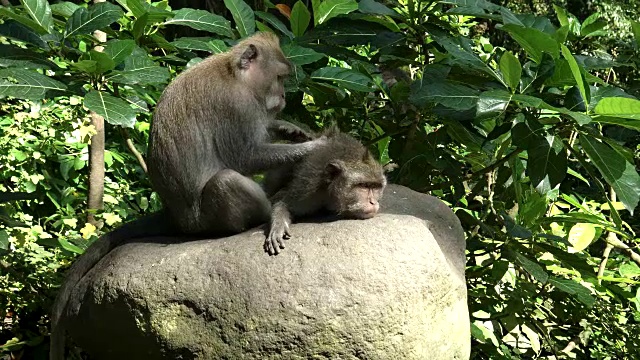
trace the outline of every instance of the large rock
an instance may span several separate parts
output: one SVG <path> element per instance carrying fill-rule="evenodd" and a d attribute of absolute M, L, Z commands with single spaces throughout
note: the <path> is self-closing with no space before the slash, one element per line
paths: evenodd
<path fill-rule="evenodd" d="M 386 190 L 380 215 L 372 219 L 296 224 L 291 228 L 294 236 L 280 255 L 269 257 L 263 250 L 263 231 L 258 229 L 224 239 L 194 241 L 170 244 L 173 239 L 148 239 L 122 246 L 113 251 L 79 282 L 70 301 L 68 330 L 75 343 L 98 359 L 469 359 L 470 333 L 464 273 L 464 238 L 459 222 L 450 209 L 436 198 L 393 185 Z"/>

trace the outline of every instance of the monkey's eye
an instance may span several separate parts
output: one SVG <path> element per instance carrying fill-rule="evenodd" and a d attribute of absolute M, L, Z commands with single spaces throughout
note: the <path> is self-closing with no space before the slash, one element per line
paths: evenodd
<path fill-rule="evenodd" d="M 378 183 L 374 182 L 362 182 L 355 185 L 358 187 L 360 187 L 370 189 L 378 189 L 382 187 L 382 185 Z"/>

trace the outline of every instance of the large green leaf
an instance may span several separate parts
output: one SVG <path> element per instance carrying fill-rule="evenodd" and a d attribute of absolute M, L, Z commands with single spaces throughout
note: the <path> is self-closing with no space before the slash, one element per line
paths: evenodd
<path fill-rule="evenodd" d="M 514 93 L 517 89 L 522 73 L 522 67 L 518 59 L 509 51 L 505 51 L 500 59 L 500 70 L 505 83 L 511 88 Z"/>
<path fill-rule="evenodd" d="M 358 10 L 358 3 L 354 0 L 326 0 L 321 2 L 317 8 L 317 11 L 314 11 L 314 20 L 316 25 L 322 24 L 331 18 L 341 15 L 347 14 L 353 11 Z"/>
<path fill-rule="evenodd" d="M 512 98 L 512 94 L 503 90 L 489 90 L 481 93 L 477 102 L 476 117 L 481 119 L 498 116 L 505 112 Z"/>
<path fill-rule="evenodd" d="M 297 37 L 303 35 L 307 28 L 310 22 L 311 16 L 309 11 L 302 1 L 298 0 L 294 5 L 291 12 L 290 21 L 291 27 L 293 34 Z"/>
<path fill-rule="evenodd" d="M 624 156 L 620 154 L 609 146 L 588 135 L 580 135 L 580 143 L 583 149 L 594 164 L 603 176 L 608 184 L 614 189 L 619 199 L 624 205 L 627 210 L 632 214 L 640 199 L 640 176 L 637 172 L 634 165 L 626 160 Z"/>
<path fill-rule="evenodd" d="M 139 20 L 144 16 L 144 24 L 139 26 L 145 26 L 149 24 L 155 24 L 159 23 L 172 16 L 172 12 L 155 7 L 148 3 L 143 0 L 127 0 L 126 2 L 127 6 L 133 14 L 135 18 Z"/>
<path fill-rule="evenodd" d="M 543 137 L 536 137 L 529 147 L 528 152 L 527 173 L 530 177 L 531 183 L 541 194 L 545 194 L 557 187 L 564 179 L 567 173 L 567 152 L 559 138 L 553 135 L 547 135 Z"/>
<path fill-rule="evenodd" d="M 10 68 L 12 69 L 4 69 L 0 70 L 0 96 L 10 96 L 22 99 L 37 100 L 43 99 L 52 93 L 66 90 L 66 85 L 49 77 L 34 71 L 28 70 Z"/>
<path fill-rule="evenodd" d="M 6 19 L 3 24 L 0 24 L 0 35 L 17 40 L 32 44 L 42 49 L 47 50 L 49 49 L 49 45 L 43 40 L 41 36 L 34 31 L 28 27 L 14 20 Z M 5 55 L 2 51 L 0 57 Z"/>
<path fill-rule="evenodd" d="M 47 0 L 22 0 L 24 10 L 38 25 L 47 31 L 47 33 L 50 33 L 53 22 L 52 13 L 51 9 Z"/>
<path fill-rule="evenodd" d="M 593 111 L 599 115 L 629 119 L 636 120 L 640 120 L 640 100 L 622 97 L 607 97 L 600 100 Z"/>
<path fill-rule="evenodd" d="M 589 109 L 590 95 L 590 91 L 585 79 L 584 78 L 584 71 L 577 62 L 569 50 L 565 45 L 561 45 L 562 53 L 563 56 L 568 63 L 577 85 L 581 95 L 584 102 L 585 108 Z"/>
<path fill-rule="evenodd" d="M 122 62 L 131 55 L 136 45 L 134 40 L 112 40 L 107 42 L 103 52 L 108 55 L 112 59 L 116 65 L 120 64 Z"/>
<path fill-rule="evenodd" d="M 206 37 L 199 38 L 187 37 L 183 37 L 175 40 L 171 42 L 171 45 L 181 49 L 194 50 L 201 51 L 212 52 L 211 45 L 210 47 L 209 42 L 210 38 L 204 38 Z"/>
<path fill-rule="evenodd" d="M 80 61 L 70 64 L 77 69 L 83 72 L 94 75 L 102 74 L 115 68 L 115 64 L 113 60 L 110 56 L 103 52 L 100 52 L 92 50 L 81 57 Z"/>
<path fill-rule="evenodd" d="M 423 107 L 430 103 L 438 103 L 450 108 L 457 110 L 467 110 L 472 108 L 476 105 L 479 95 L 478 91 L 461 84 L 444 81 L 424 84 L 420 87 L 412 87 L 409 101 L 419 107 Z"/>
<path fill-rule="evenodd" d="M 125 61 L 124 71 L 115 71 L 109 80 L 120 83 L 133 85 L 136 84 L 141 85 L 161 83 L 165 82 L 169 77 L 169 71 L 167 68 L 159 66 L 145 54 L 128 56 Z"/>
<path fill-rule="evenodd" d="M 72 16 L 72 15 L 80 6 L 74 3 L 67 1 L 64 1 L 49 5 L 50 6 L 53 14 L 60 16 L 66 19 Z"/>
<path fill-rule="evenodd" d="M 119 6 L 106 2 L 102 2 L 90 6 L 88 10 L 81 7 L 77 9 L 67 21 L 65 32 L 65 37 L 92 33 L 93 31 L 101 29 L 120 19 L 124 14 L 122 10 Z"/>
<path fill-rule="evenodd" d="M 464 43 L 464 39 L 453 39 L 449 36 L 432 34 L 436 42 L 445 48 L 450 55 L 454 58 L 456 63 L 462 67 L 469 67 L 485 73 L 491 76 L 503 84 L 504 84 L 502 77 L 492 68 L 488 65 L 476 54 L 468 50 L 467 44 Z M 458 43 L 462 41 L 463 43 Z"/>
<path fill-rule="evenodd" d="M 85 95 L 84 102 L 85 107 L 103 117 L 109 124 L 132 128 L 136 121 L 136 112 L 123 100 L 110 95 L 110 94 L 92 89 Z"/>
<path fill-rule="evenodd" d="M 358 8 L 360 12 L 369 14 L 384 15 L 393 17 L 397 17 L 400 15 L 396 11 L 392 10 L 386 6 L 374 0 L 360 0 L 358 4 Z"/>
<path fill-rule="evenodd" d="M 282 21 L 272 14 L 260 11 L 256 11 L 255 14 L 257 16 L 289 38 L 292 39 L 294 38 L 294 34 L 290 31 Z"/>
<path fill-rule="evenodd" d="M 330 81 L 338 85 L 350 90 L 366 92 L 372 91 L 371 79 L 364 75 L 356 71 L 348 69 L 336 67 L 326 67 L 316 70 L 311 74 L 311 78 L 317 80 Z"/>
<path fill-rule="evenodd" d="M 20 23 L 35 32 L 41 35 L 48 34 L 49 30 L 42 27 L 39 23 L 28 17 L 17 13 L 11 8 L 0 7 L 0 18 L 8 18 Z"/>
<path fill-rule="evenodd" d="M 282 50 L 287 58 L 292 62 L 297 65 L 304 65 L 309 64 L 321 59 L 326 56 L 311 49 L 291 44 L 287 45 L 283 46 Z"/>
<path fill-rule="evenodd" d="M 559 57 L 559 44 L 553 37 L 537 29 L 520 26 L 513 24 L 502 25 L 501 29 L 509 33 L 514 40 L 516 40 L 536 63 L 541 63 L 543 51 L 549 54 L 555 59 Z"/>
<path fill-rule="evenodd" d="M 551 276 L 549 279 L 549 283 L 557 288 L 557 289 L 575 296 L 577 300 L 589 307 L 593 306 L 595 302 L 595 298 L 591 294 L 590 290 L 582 285 L 572 280 L 563 279 Z"/>
<path fill-rule="evenodd" d="M 574 249 L 579 252 L 587 248 L 596 238 L 597 231 L 596 230 L 596 226 L 592 223 L 577 223 L 571 227 L 568 236 L 568 240 Z"/>
<path fill-rule="evenodd" d="M 545 270 L 536 262 L 529 259 L 525 256 L 515 251 L 515 259 L 518 264 L 528 273 L 541 283 L 544 284 L 546 283 L 549 277 Z"/>
<path fill-rule="evenodd" d="M 175 11 L 175 16 L 162 24 L 167 25 L 181 25 L 190 27 L 197 30 L 201 30 L 217 34 L 228 37 L 233 37 L 233 33 L 230 26 L 230 22 L 220 16 L 216 15 L 204 10 L 197 10 L 188 8 L 185 8 Z"/>
<path fill-rule="evenodd" d="M 601 21 L 597 21 L 601 14 L 596 12 L 588 17 L 582 24 L 580 34 L 583 37 L 587 37 L 606 34 L 602 30 L 608 23 Z"/>
<path fill-rule="evenodd" d="M 242 0 L 224 0 L 225 5 L 231 13 L 239 33 L 242 38 L 249 36 L 255 32 L 255 16 L 253 10 Z"/>
<path fill-rule="evenodd" d="M 600 123 L 619 125 L 627 128 L 635 130 L 640 131 L 640 120 L 623 119 L 623 118 L 603 116 L 599 116 L 595 118 L 594 117 L 594 121 Z"/>

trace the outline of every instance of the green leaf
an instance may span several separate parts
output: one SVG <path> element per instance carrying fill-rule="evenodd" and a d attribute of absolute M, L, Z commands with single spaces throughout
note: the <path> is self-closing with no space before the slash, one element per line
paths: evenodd
<path fill-rule="evenodd" d="M 255 14 L 257 16 L 279 31 L 290 39 L 294 39 L 294 34 L 287 28 L 285 24 L 280 21 L 277 17 L 272 14 L 260 11 L 256 11 Z"/>
<path fill-rule="evenodd" d="M 79 254 L 81 254 L 85 251 L 83 249 L 73 244 L 62 238 L 58 238 L 58 242 L 60 243 L 61 247 L 68 251 Z"/>
<path fill-rule="evenodd" d="M 370 14 L 391 16 L 392 17 L 398 17 L 399 15 L 398 13 L 384 5 L 374 0 L 361 0 L 358 4 L 358 8 L 360 12 Z"/>
<path fill-rule="evenodd" d="M 562 54 L 565 59 L 568 63 L 577 85 L 583 100 L 586 108 L 589 109 L 590 95 L 590 91 L 585 79 L 584 78 L 584 70 L 578 64 L 573 56 L 569 50 L 565 45 L 561 45 L 562 50 Z"/>
<path fill-rule="evenodd" d="M 71 2 L 63 1 L 50 5 L 52 12 L 55 15 L 61 16 L 66 19 L 72 16 L 72 15 L 80 6 Z"/>
<path fill-rule="evenodd" d="M 522 67 L 518 59 L 510 51 L 506 51 L 502 56 L 500 60 L 500 70 L 505 83 L 511 88 L 514 93 L 516 91 L 522 74 Z"/>
<path fill-rule="evenodd" d="M 159 23 L 172 16 L 173 14 L 172 12 L 158 8 L 142 0 L 127 0 L 126 2 L 127 6 L 137 20 L 141 20 L 142 16 L 144 19 L 143 27 L 150 24 L 155 24 Z"/>
<path fill-rule="evenodd" d="M 535 138 L 527 151 L 528 153 L 527 172 L 531 180 L 531 184 L 543 195 L 554 189 L 563 181 L 567 173 L 567 153 L 561 140 L 557 137 L 553 135 L 545 135 L 547 136 Z"/>
<path fill-rule="evenodd" d="M 221 40 L 211 40 L 209 43 L 210 48 L 213 50 L 213 53 L 220 53 L 224 52 L 228 50 L 228 46 Z"/>
<path fill-rule="evenodd" d="M 594 164 L 603 176 L 608 184 L 614 189 L 619 199 L 624 205 L 627 210 L 632 214 L 640 199 L 640 176 L 637 172 L 634 165 L 626 160 L 623 156 L 606 144 L 602 143 L 587 135 L 580 135 L 580 143 L 583 149 Z"/>
<path fill-rule="evenodd" d="M 543 284 L 546 283 L 549 277 L 545 270 L 538 263 L 531 260 L 526 257 L 518 252 L 514 251 L 515 255 L 516 262 L 528 273 L 532 276 L 538 281 Z"/>
<path fill-rule="evenodd" d="M 311 49 L 291 44 L 288 44 L 282 47 L 283 52 L 288 59 L 292 62 L 297 65 L 304 65 L 312 63 L 321 59 L 326 56 Z"/>
<path fill-rule="evenodd" d="M 65 38 L 76 35 L 88 34 L 108 26 L 121 18 L 124 14 L 122 10 L 119 6 L 106 2 L 102 2 L 90 6 L 88 10 L 84 8 L 80 7 L 73 13 L 71 17 L 67 20 L 65 32 Z"/>
<path fill-rule="evenodd" d="M 325 0 L 320 3 L 317 9 L 317 12 L 314 11 L 314 19 L 316 25 L 322 24 L 331 18 L 341 15 L 347 14 L 358 9 L 358 3 L 354 0 Z"/>
<path fill-rule="evenodd" d="M 41 36 L 32 30 L 28 27 L 14 20 L 6 19 L 3 24 L 0 24 L 0 35 L 17 40 L 26 42 L 34 45 L 44 50 L 49 50 L 49 45 L 43 40 Z M 0 52 L 6 59 L 5 52 Z"/>
<path fill-rule="evenodd" d="M 212 52 L 212 49 L 209 43 L 210 38 L 205 38 L 183 37 L 177 39 L 170 44 L 181 49 L 194 50 L 201 51 Z"/>
<path fill-rule="evenodd" d="M 242 38 L 249 36 L 255 32 L 255 18 L 253 10 L 242 0 L 224 0 L 225 5 L 231 13 L 239 33 Z"/>
<path fill-rule="evenodd" d="M 301 0 L 298 0 L 294 5 L 291 12 L 290 21 L 291 27 L 293 34 L 297 37 L 302 36 L 305 32 L 309 24 L 311 18 L 309 10 L 307 8 Z"/>
<path fill-rule="evenodd" d="M 125 62 L 124 71 L 114 71 L 114 75 L 109 78 L 109 80 L 120 83 L 133 85 L 136 84 L 143 85 L 161 83 L 165 82 L 169 77 L 169 71 L 167 68 L 159 66 L 145 54 L 126 57 Z"/>
<path fill-rule="evenodd" d="M 599 116 L 593 119 L 595 122 L 602 123 L 618 125 L 631 129 L 640 131 L 640 120 L 635 120 L 625 119 L 614 117 L 603 116 Z"/>
<path fill-rule="evenodd" d="M 57 92 L 66 90 L 66 85 L 49 77 L 34 71 L 10 68 L 12 69 L 4 69 L 0 70 L 0 96 L 10 96 L 22 99 L 39 100 L 51 95 L 51 92 Z M 6 79 L 12 79 L 15 81 L 10 81 Z"/>
<path fill-rule="evenodd" d="M 8 250 L 9 248 L 10 243 L 9 241 L 9 237 L 6 231 L 3 229 L 4 230 L 0 230 L 0 250 Z"/>
<path fill-rule="evenodd" d="M 635 40 L 637 48 L 640 48 L 640 22 L 632 21 L 630 21 L 632 30 Z"/>
<path fill-rule="evenodd" d="M 601 21 L 597 21 L 601 14 L 596 12 L 588 17 L 582 24 L 580 34 L 583 37 L 587 37 L 591 36 L 605 34 L 599 30 L 602 30 L 608 23 Z"/>
<path fill-rule="evenodd" d="M 75 64 L 71 64 L 90 74 L 102 74 L 115 68 L 115 64 L 112 58 L 108 54 L 92 50 L 85 55 L 81 57 L 81 61 Z M 86 66 L 80 65 L 79 64 L 86 62 Z"/>
<path fill-rule="evenodd" d="M 436 82 L 424 84 L 420 87 L 412 87 L 409 99 L 411 103 L 419 107 L 423 107 L 430 103 L 438 103 L 450 108 L 458 110 L 467 110 L 472 108 L 476 105 L 479 95 L 478 91 L 461 84 L 445 81 L 443 82 Z"/>
<path fill-rule="evenodd" d="M 53 22 L 52 11 L 47 0 L 22 0 L 23 6 L 24 11 L 41 27 L 47 31 L 47 33 L 50 33 Z"/>
<path fill-rule="evenodd" d="M 626 263 L 621 265 L 619 269 L 619 271 L 620 275 L 627 278 L 636 277 L 640 276 L 640 268 L 636 263 L 632 262 L 628 263 Z"/>
<path fill-rule="evenodd" d="M 116 65 L 120 64 L 127 58 L 131 55 L 136 45 L 134 40 L 111 40 L 106 43 L 106 45 L 104 49 L 104 53 L 110 57 Z"/>
<path fill-rule="evenodd" d="M 489 90 L 481 93 L 477 102 L 476 117 L 480 119 L 488 118 L 498 116 L 505 112 L 512 98 L 512 94 L 503 90 Z"/>
<path fill-rule="evenodd" d="M 197 10 L 188 8 L 184 8 L 179 10 L 175 11 L 175 16 L 171 19 L 167 20 L 162 24 L 167 25 L 181 25 L 190 27 L 194 29 L 214 33 L 228 37 L 233 37 L 233 33 L 230 26 L 230 22 L 220 16 L 216 15 L 204 10 Z"/>
<path fill-rule="evenodd" d="M 577 252 L 583 251 L 585 249 L 596 239 L 596 228 L 594 224 L 590 223 L 577 223 L 571 227 L 568 236 L 568 241 Z"/>
<path fill-rule="evenodd" d="M 37 22 L 26 16 L 21 15 L 14 12 L 12 8 L 0 7 L 0 18 L 4 17 L 12 19 L 21 24 L 25 26 L 35 32 L 41 35 L 48 34 L 49 30 L 44 28 Z"/>
<path fill-rule="evenodd" d="M 85 107 L 101 116 L 103 116 L 106 122 L 113 125 L 118 125 L 123 127 L 132 128 L 136 121 L 136 113 L 126 102 L 107 93 L 92 89 L 85 95 L 84 102 Z"/>
<path fill-rule="evenodd" d="M 594 112 L 599 115 L 615 117 L 636 120 L 640 120 L 640 100 L 622 97 L 607 97 L 601 99 L 595 107 Z"/>
<path fill-rule="evenodd" d="M 575 296 L 577 300 L 589 307 L 593 306 L 595 302 L 595 298 L 591 294 L 590 290 L 582 285 L 572 280 L 563 279 L 551 276 L 549 279 L 549 283 L 554 286 L 559 290 Z"/>
<path fill-rule="evenodd" d="M 553 7 L 556 12 L 558 20 L 561 26 L 567 26 L 569 25 L 569 21 L 566 10 L 563 8 L 553 3 Z"/>
<path fill-rule="evenodd" d="M 348 69 L 336 67 L 326 67 L 316 70 L 311 74 L 311 78 L 317 80 L 331 81 L 338 85 L 351 90 L 364 92 L 368 92 L 373 90 L 371 86 L 371 79 L 368 77 L 356 71 Z"/>
<path fill-rule="evenodd" d="M 537 29 L 511 24 L 507 24 L 502 26 L 500 29 L 508 32 L 511 37 L 518 42 L 534 61 L 539 64 L 541 62 L 543 52 L 548 53 L 554 59 L 558 58 L 559 54 L 558 43 L 553 37 Z"/>

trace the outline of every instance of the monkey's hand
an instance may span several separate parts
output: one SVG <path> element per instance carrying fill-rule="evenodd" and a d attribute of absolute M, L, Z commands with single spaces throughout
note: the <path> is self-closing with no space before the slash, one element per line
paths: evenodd
<path fill-rule="evenodd" d="M 289 225 L 287 221 L 282 219 L 276 219 L 272 221 L 271 228 L 269 233 L 265 240 L 264 246 L 264 250 L 270 255 L 275 255 L 279 254 L 280 250 L 285 248 L 283 240 L 287 240 L 291 238 L 291 234 L 289 232 Z"/>
<path fill-rule="evenodd" d="M 315 138 L 313 134 L 304 130 L 292 123 L 286 121 L 280 120 L 274 120 L 271 124 L 270 129 L 276 138 L 278 139 L 291 141 L 295 143 L 299 143 L 309 141 Z"/>

